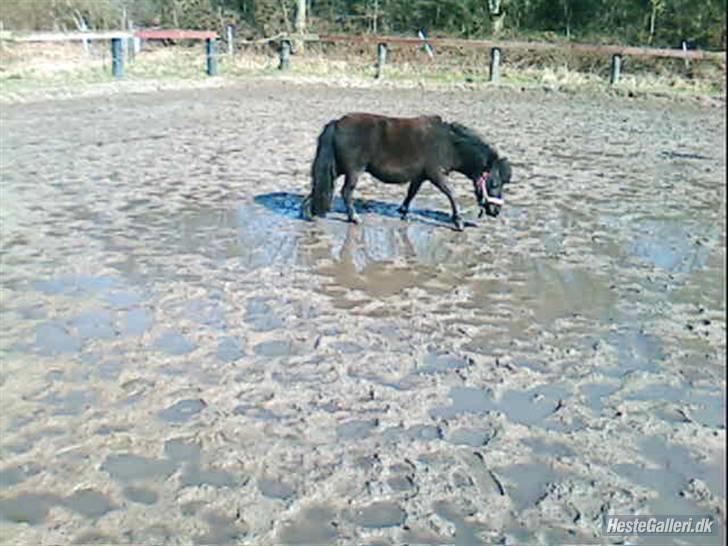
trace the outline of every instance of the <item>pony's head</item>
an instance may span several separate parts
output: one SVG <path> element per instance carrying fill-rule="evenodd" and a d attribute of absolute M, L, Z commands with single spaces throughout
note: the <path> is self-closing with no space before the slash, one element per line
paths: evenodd
<path fill-rule="evenodd" d="M 511 177 L 511 167 L 507 158 L 498 158 L 492 161 L 490 167 L 484 166 L 480 176 L 474 181 L 476 198 L 481 209 L 481 217 L 483 212 L 490 216 L 497 217 L 504 203 L 503 194 L 503 189 L 506 184 L 510 183 Z"/>
<path fill-rule="evenodd" d="M 473 181 L 476 198 L 481 209 L 481 217 L 483 213 L 493 217 L 498 216 L 504 203 L 503 196 L 504 186 L 510 182 L 512 173 L 510 164 L 506 157 L 501 158 L 495 150 L 481 139 L 479 135 L 470 129 L 457 123 L 450 124 L 453 144 L 459 156 L 459 165 L 457 169 Z"/>

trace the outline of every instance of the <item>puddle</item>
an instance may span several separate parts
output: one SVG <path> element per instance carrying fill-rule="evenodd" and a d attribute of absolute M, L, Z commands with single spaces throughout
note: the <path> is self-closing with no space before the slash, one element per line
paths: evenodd
<path fill-rule="evenodd" d="M 234 415 L 240 415 L 264 421 L 275 421 L 283 418 L 269 409 L 247 404 L 242 404 L 235 407 L 233 411 Z"/>
<path fill-rule="evenodd" d="M 37 475 L 42 471 L 41 467 L 33 463 L 16 466 L 5 468 L 0 471 L 0 487 L 10 487 L 21 483 L 30 477 Z"/>
<path fill-rule="evenodd" d="M 227 471 L 208 468 L 201 468 L 196 465 L 187 465 L 180 478 L 180 483 L 182 487 L 208 486 L 221 488 L 226 487 L 232 488 L 238 486 L 241 482 L 237 477 Z"/>
<path fill-rule="evenodd" d="M 428 352 L 423 359 L 421 364 L 417 369 L 417 373 L 424 374 L 431 374 L 466 368 L 472 363 L 466 358 L 449 353 Z"/>
<path fill-rule="evenodd" d="M 486 544 L 479 537 L 478 530 L 476 526 L 466 521 L 464 517 L 458 509 L 452 503 L 444 501 L 438 501 L 433 504 L 433 509 L 436 514 L 453 524 L 455 528 L 454 546 L 476 546 Z"/>
<path fill-rule="evenodd" d="M 128 309 L 137 306 L 143 302 L 143 298 L 134 292 L 123 290 L 116 290 L 105 293 L 104 297 L 106 302 L 116 309 Z"/>
<path fill-rule="evenodd" d="M 360 345 L 356 343 L 345 341 L 335 341 L 329 345 L 333 350 L 345 354 L 355 354 L 364 351 L 364 348 Z"/>
<path fill-rule="evenodd" d="M 534 260 L 529 268 L 524 296 L 520 302 L 515 302 L 515 305 L 522 305 L 532 310 L 535 320 L 541 323 L 548 323 L 556 319 L 573 315 L 581 315 L 605 321 L 617 317 L 616 298 L 609 286 L 611 281 L 584 270 L 557 268 L 543 261 Z"/>
<path fill-rule="evenodd" d="M 401 526 L 404 522 L 406 518 L 406 513 L 399 504 L 393 502 L 381 501 L 354 509 L 350 519 L 357 525 L 361 527 L 373 529 Z"/>
<path fill-rule="evenodd" d="M 706 233 L 712 233 L 714 229 L 707 230 L 700 226 L 691 229 L 682 222 L 670 220 L 647 220 L 635 227 L 637 235 L 629 246 L 629 251 L 641 259 L 664 270 L 675 273 L 689 273 L 705 266 L 711 253 L 711 247 L 696 242 L 696 235 L 705 236 Z"/>
<path fill-rule="evenodd" d="M 690 419 L 708 427 L 726 429 L 725 413 L 726 405 L 724 396 L 718 391 L 711 392 L 697 389 L 687 386 L 678 387 L 658 383 L 648 385 L 626 396 L 625 399 L 629 400 L 665 402 L 680 406 Z"/>
<path fill-rule="evenodd" d="M 40 354 L 47 356 L 52 356 L 64 353 L 76 353 L 80 351 L 81 347 L 81 342 L 77 337 L 73 336 L 63 324 L 56 322 L 48 322 L 38 326 L 36 330 L 36 336 L 35 345 Z"/>
<path fill-rule="evenodd" d="M 352 420 L 341 423 L 337 426 L 336 432 L 338 437 L 345 440 L 355 440 L 367 438 L 378 426 L 380 422 L 376 419 L 371 419 L 369 420 Z"/>
<path fill-rule="evenodd" d="M 121 540 L 110 535 L 109 535 L 95 531 L 88 531 L 79 535 L 74 539 L 73 544 L 86 545 L 91 545 L 120 544 Z"/>
<path fill-rule="evenodd" d="M 173 356 L 179 356 L 187 354 L 193 351 L 197 348 L 196 345 L 180 333 L 175 331 L 167 331 L 154 341 L 154 347 L 159 350 Z"/>
<path fill-rule="evenodd" d="M 498 411 L 504 413 L 511 421 L 527 425 L 539 425 L 545 427 L 550 426 L 546 419 L 558 410 L 561 401 L 569 398 L 570 394 L 565 387 L 558 385 L 546 385 L 526 391 L 505 391 L 497 401 L 488 391 L 478 389 L 458 387 L 451 390 L 450 395 L 452 406 L 437 408 L 431 411 L 431 415 L 436 418 L 451 418 L 462 413 L 485 413 L 491 411 Z"/>
<path fill-rule="evenodd" d="M 289 340 L 272 340 L 268 341 L 262 342 L 254 346 L 253 350 L 256 355 L 271 358 L 277 358 L 287 356 L 291 356 L 295 354 L 293 342 Z"/>
<path fill-rule="evenodd" d="M 239 338 L 235 337 L 225 337 L 220 339 L 216 353 L 218 359 L 224 362 L 234 362 L 242 358 L 245 354 L 243 341 Z"/>
<path fill-rule="evenodd" d="M 660 338 L 640 331 L 632 330 L 617 332 L 611 332 L 604 338 L 605 342 L 616 348 L 618 360 L 617 368 L 605 367 L 599 371 L 608 377 L 620 378 L 633 371 L 657 372 L 661 369 L 661 363 L 665 358 Z"/>
<path fill-rule="evenodd" d="M 89 518 L 98 518 L 110 511 L 117 508 L 106 496 L 99 492 L 91 489 L 83 489 L 73 493 L 63 501 L 64 506 L 76 512 Z"/>
<path fill-rule="evenodd" d="M 201 325 L 220 330 L 225 329 L 227 325 L 226 321 L 225 312 L 220 302 L 212 299 L 197 299 L 185 302 L 183 312 L 186 317 L 189 317 L 197 323 Z"/>
<path fill-rule="evenodd" d="M 382 440 L 389 442 L 401 442 L 402 440 L 421 441 L 427 442 L 442 439 L 443 435 L 442 431 L 439 427 L 432 425 L 426 425 L 417 425 L 407 428 L 401 426 L 389 427 L 382 432 Z"/>
<path fill-rule="evenodd" d="M 79 336 L 82 340 L 96 339 L 107 340 L 116 337 L 116 331 L 111 313 L 104 311 L 91 311 L 82 314 L 71 320 L 72 326 L 76 328 Z"/>
<path fill-rule="evenodd" d="M 56 407 L 54 415 L 79 415 L 97 404 L 97 395 L 92 391 L 75 390 L 63 395 L 54 393 L 50 394 L 40 401 Z"/>
<path fill-rule="evenodd" d="M 115 455 L 108 455 L 101 466 L 101 470 L 106 472 L 114 479 L 121 482 L 127 482 L 159 478 L 166 478 L 176 471 L 177 465 L 175 462 L 168 460 L 154 459 L 127 453 Z"/>
<path fill-rule="evenodd" d="M 532 449 L 535 456 L 550 459 L 550 458 L 573 457 L 577 456 L 576 452 L 567 445 L 557 442 L 549 442 L 537 437 L 531 437 L 533 438 L 522 439 L 522 443 Z"/>
<path fill-rule="evenodd" d="M 549 465 L 541 463 L 528 463 L 499 468 L 494 471 L 504 486 L 506 493 L 512 500 L 518 512 L 532 507 L 545 495 L 548 484 L 567 478 L 566 476 L 553 470 Z"/>
<path fill-rule="evenodd" d="M 460 428 L 452 431 L 447 435 L 447 441 L 452 444 L 473 447 L 481 447 L 487 445 L 493 437 L 493 431 L 488 429 L 476 428 Z"/>
<path fill-rule="evenodd" d="M 183 423 L 188 421 L 204 410 L 207 405 L 203 400 L 197 399 L 185 399 L 177 402 L 171 406 L 159 412 L 158 415 L 160 419 L 173 423 Z"/>
<path fill-rule="evenodd" d="M 62 499 L 53 495 L 48 494 L 30 493 L 24 493 L 10 498 L 0 499 L 0 519 L 10 522 L 17 523 L 27 523 L 31 525 L 38 525 L 44 522 L 51 507 L 62 503 Z"/>
<path fill-rule="evenodd" d="M 243 522 L 219 512 L 213 511 L 204 514 L 203 518 L 209 527 L 209 532 L 195 537 L 194 544 L 212 545 L 233 544 L 245 543 L 248 530 L 247 525 Z"/>
<path fill-rule="evenodd" d="M 284 325 L 284 321 L 274 313 L 270 306 L 265 298 L 256 297 L 249 300 L 246 304 L 246 312 L 245 319 L 254 331 L 264 332 L 282 328 Z"/>
<path fill-rule="evenodd" d="M 111 277 L 84 277 L 86 276 L 72 277 L 68 276 L 38 281 L 34 283 L 36 289 L 48 295 L 62 295 L 78 297 L 108 293 L 120 284 L 118 279 Z"/>
<path fill-rule="evenodd" d="M 149 330 L 152 326 L 154 321 L 152 314 L 144 309 L 131 309 L 125 313 L 122 323 L 122 332 L 127 335 L 134 336 L 140 336 Z"/>
<path fill-rule="evenodd" d="M 618 385 L 613 385 L 605 383 L 591 383 L 580 386 L 580 388 L 587 400 L 588 406 L 598 413 L 599 413 L 603 410 L 606 399 L 619 390 L 622 386 Z"/>
<path fill-rule="evenodd" d="M 167 440 L 164 445 L 164 452 L 167 458 L 180 463 L 184 462 L 199 463 L 201 456 L 201 446 L 194 442 L 179 438 L 175 439 Z"/>
<path fill-rule="evenodd" d="M 276 541 L 281 544 L 295 544 L 299 545 L 328 544 L 338 540 L 338 535 L 336 523 L 336 514 L 333 509 L 325 506 L 314 506 L 302 509 L 293 521 L 284 522 L 281 526 Z"/>
<path fill-rule="evenodd" d="M 278 499 L 287 499 L 295 496 L 296 491 L 293 487 L 282 481 L 270 478 L 263 477 L 257 480 L 258 489 L 260 490 L 261 494 L 269 498 Z"/>
<path fill-rule="evenodd" d="M 711 461 L 697 461 L 690 451 L 682 446 L 668 443 L 662 438 L 654 436 L 644 438 L 639 444 L 642 452 L 647 459 L 655 463 L 661 467 L 664 481 L 659 489 L 664 490 L 670 486 L 666 484 L 679 484 L 679 487 L 672 487 L 674 494 L 680 488 L 685 486 L 690 478 L 699 478 L 705 482 L 715 495 L 726 498 L 725 467 L 721 468 L 721 461 L 717 460 Z"/>
<path fill-rule="evenodd" d="M 132 502 L 147 505 L 152 505 L 157 503 L 159 499 L 159 495 L 153 490 L 141 487 L 128 486 L 124 488 L 122 493 L 125 498 Z"/>
<path fill-rule="evenodd" d="M 413 491 L 415 488 L 415 484 L 413 480 L 410 476 L 397 476 L 391 477 L 387 479 L 387 484 L 393 491 L 398 492 L 404 492 Z"/>

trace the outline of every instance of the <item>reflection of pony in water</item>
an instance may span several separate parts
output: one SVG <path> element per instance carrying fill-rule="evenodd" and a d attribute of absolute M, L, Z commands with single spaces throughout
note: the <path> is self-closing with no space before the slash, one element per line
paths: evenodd
<path fill-rule="evenodd" d="M 416 251 L 407 234 L 406 227 L 387 231 L 386 242 L 377 237 L 366 236 L 370 228 L 358 229 L 349 224 L 339 248 L 331 248 L 333 261 L 319 268 L 319 273 L 332 278 L 337 286 L 355 290 L 360 290 L 370 295 L 381 297 L 401 293 L 402 290 L 425 281 L 427 277 L 416 267 L 397 265 L 396 258 L 406 258 L 408 263 L 416 255 Z"/>
<path fill-rule="evenodd" d="M 426 116 L 414 118 L 393 118 L 370 114 L 350 114 L 327 124 L 319 137 L 316 157 L 312 166 L 312 191 L 302 204 L 302 215 L 308 219 L 315 215 L 324 216 L 331 208 L 335 179 L 341 175 L 345 176 L 342 194 L 349 221 L 359 223 L 359 218 L 353 207 L 352 196 L 360 174 L 367 172 L 380 181 L 391 184 L 409 184 L 407 195 L 399 210 L 404 219 L 408 215 L 410 205 L 424 181 L 428 180 L 448 198 L 452 209 L 452 220 L 457 230 L 462 230 L 464 225 L 446 177 L 452 171 L 460 172 L 472 180 L 476 197 L 481 210 L 490 216 L 497 216 L 503 204 L 502 187 L 511 181 L 511 168 L 507 159 L 501 157 L 473 131 L 457 123 L 446 123 L 438 116 Z"/>

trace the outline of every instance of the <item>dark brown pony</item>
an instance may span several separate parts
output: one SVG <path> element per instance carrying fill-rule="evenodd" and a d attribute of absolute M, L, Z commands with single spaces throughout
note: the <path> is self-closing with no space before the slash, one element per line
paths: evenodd
<path fill-rule="evenodd" d="M 497 216 L 503 204 L 502 192 L 504 185 L 510 182 L 511 168 L 507 158 L 501 157 L 472 130 L 457 123 L 446 123 L 438 116 L 427 116 L 412 118 L 395 118 L 369 114 L 349 114 L 326 125 L 319 137 L 316 156 L 312 166 L 312 191 L 302 202 L 302 215 L 309 219 L 316 215 L 323 216 L 330 210 L 333 198 L 335 179 L 344 174 L 345 182 L 341 191 L 349 221 L 356 223 L 360 221 L 352 203 L 352 195 L 361 174 L 367 172 L 380 181 L 391 184 L 409 184 L 407 195 L 399 209 L 403 219 L 407 217 L 410 204 L 418 192 L 423 182 L 428 180 L 448 198 L 452 209 L 452 220 L 457 230 L 462 230 L 464 225 L 446 176 L 451 171 L 460 172 L 472 180 L 475 194 L 481 210 L 490 216 Z"/>

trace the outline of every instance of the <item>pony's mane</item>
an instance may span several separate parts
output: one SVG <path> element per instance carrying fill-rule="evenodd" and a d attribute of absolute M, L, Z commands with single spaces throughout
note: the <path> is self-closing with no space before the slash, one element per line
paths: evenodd
<path fill-rule="evenodd" d="M 497 151 L 492 147 L 483 141 L 481 137 L 473 130 L 459 123 L 455 122 L 449 124 L 452 136 L 452 140 L 455 147 L 464 155 L 473 155 L 484 157 L 488 165 L 498 157 Z"/>

